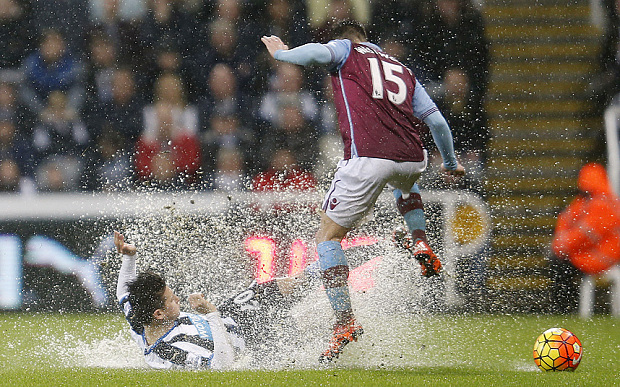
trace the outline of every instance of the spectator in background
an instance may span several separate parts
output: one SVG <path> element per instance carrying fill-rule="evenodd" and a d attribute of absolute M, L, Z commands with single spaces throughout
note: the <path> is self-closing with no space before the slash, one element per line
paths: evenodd
<path fill-rule="evenodd" d="M 166 71 L 178 73 L 186 83 L 187 100 L 194 104 L 202 94 L 204 89 L 204 83 L 201 84 L 201 68 L 196 63 L 197 58 L 201 58 L 205 54 L 207 42 L 209 38 L 207 34 L 207 24 L 202 12 L 206 5 L 193 0 L 157 0 L 149 2 L 149 10 L 142 26 L 140 36 L 141 45 L 145 48 L 146 56 L 152 58 L 158 65 L 157 71 L 143 64 L 142 70 L 152 82 L 158 75 Z M 176 69 L 170 68 L 172 64 Z"/>
<path fill-rule="evenodd" d="M 114 37 L 119 33 L 117 29 L 119 24 L 143 19 L 147 10 L 147 0 L 88 0 L 89 6 L 89 16 L 92 24 L 101 26 Z"/>
<path fill-rule="evenodd" d="M 416 50 L 416 58 L 419 76 L 432 98 L 438 98 L 445 78 L 446 72 L 451 69 L 460 69 L 466 73 L 469 81 L 469 96 L 474 112 L 483 112 L 483 99 L 486 92 L 488 82 L 489 54 L 488 44 L 484 30 L 484 19 L 478 10 L 472 5 L 470 0 L 435 0 L 420 24 L 414 37 L 413 46 Z M 477 116 L 472 119 L 481 119 Z"/>
<path fill-rule="evenodd" d="M 78 116 L 77 111 L 70 106 L 67 95 L 61 91 L 55 90 L 50 92 L 47 100 L 47 104 L 41 113 L 39 122 L 35 127 L 33 133 L 33 139 L 36 171 L 35 175 L 38 188 L 42 190 L 59 191 L 76 190 L 81 187 L 81 175 L 85 161 L 85 153 L 89 144 L 90 136 L 85 125 Z"/>
<path fill-rule="evenodd" d="M 372 11 L 370 24 L 374 28 L 379 27 L 382 29 L 378 33 L 378 39 L 383 40 L 384 37 L 399 37 L 403 39 L 408 39 L 413 36 L 422 21 L 421 14 L 421 6 L 423 2 L 419 1 L 403 0 L 384 0 L 380 2 L 375 1 L 371 2 Z M 408 62 L 407 57 L 397 57 L 399 60 Z M 385 48 L 385 43 L 381 45 Z"/>
<path fill-rule="evenodd" d="M 257 28 L 265 35 L 269 35 L 273 34 L 281 36 L 287 36 L 292 41 L 298 44 L 302 44 L 308 41 L 310 36 L 310 29 L 307 17 L 307 13 L 305 1 L 301 0 L 270 0 L 260 4 L 249 11 L 261 16 L 257 18 L 260 23 Z M 260 49 L 256 52 L 257 46 L 253 46 L 254 54 L 253 68 L 256 74 L 267 74 L 272 72 L 275 64 L 272 58 Z M 255 76 L 254 81 L 250 87 L 250 94 L 255 98 L 259 100 L 270 87 L 270 79 L 263 76 Z"/>
<path fill-rule="evenodd" d="M 557 312 L 574 311 L 577 303 L 577 285 L 574 280 L 579 277 L 581 273 L 592 274 L 598 274 L 608 269 L 614 265 L 620 263 L 620 200 L 611 187 L 604 167 L 596 163 L 590 163 L 581 168 L 577 182 L 579 194 L 559 216 L 556 227 L 552 244 L 553 258 L 550 262 L 550 267 L 554 279 L 553 292 L 556 302 Z"/>
<path fill-rule="evenodd" d="M 49 29 L 42 33 L 39 47 L 25 59 L 22 71 L 25 77 L 21 90 L 21 99 L 35 115 L 41 114 L 45 107 L 50 93 L 54 91 L 60 91 L 67 94 L 69 106 L 78 111 L 82 106 L 84 91 L 82 83 L 82 67 L 77 59 L 68 48 L 62 34 L 56 30 Z"/>
<path fill-rule="evenodd" d="M 12 159 L 6 159 L 0 158 L 0 192 L 19 192 L 19 183 L 21 179 L 21 174 L 16 162 Z"/>
<path fill-rule="evenodd" d="M 267 18 L 263 20 L 265 32 L 264 35 L 275 35 L 281 37 L 295 46 L 304 44 L 310 40 L 310 34 L 305 3 L 299 0 L 270 0 L 266 2 L 266 12 Z"/>
<path fill-rule="evenodd" d="M 54 30 L 64 37 L 67 51 L 72 53 L 79 57 L 85 52 L 86 44 L 85 37 L 88 24 L 88 9 L 85 0 L 56 0 L 32 1 L 33 23 L 38 29 L 38 34 L 44 34 L 48 30 Z"/>
<path fill-rule="evenodd" d="M 113 70 L 111 78 L 111 97 L 107 102 L 97 101 L 97 104 L 85 112 L 85 116 L 89 127 L 90 132 L 98 136 L 106 127 L 118 132 L 123 138 L 128 147 L 132 148 L 143 129 L 143 116 L 144 102 L 140 96 L 136 93 L 136 83 L 134 77 L 134 73 L 130 67 L 120 67 Z"/>
<path fill-rule="evenodd" d="M 88 59 L 85 63 L 84 78 L 86 92 L 85 109 L 91 109 L 105 104 L 112 100 L 113 78 L 113 74 L 117 64 L 117 55 L 116 48 L 109 36 L 95 30 L 91 33 L 90 37 L 89 52 Z"/>
<path fill-rule="evenodd" d="M 34 117 L 25 105 L 18 100 L 16 87 L 12 83 L 6 82 L 0 82 L 0 120 L 7 120 L 11 121 L 15 124 L 18 131 L 24 133 L 24 137 L 29 139 L 31 134 L 34 123 Z"/>
<path fill-rule="evenodd" d="M 240 0 L 215 0 L 215 9 L 212 18 L 214 20 L 224 21 L 236 27 L 238 47 L 237 50 L 243 52 L 251 50 L 253 55 L 259 51 L 253 43 L 253 38 L 258 28 L 258 18 L 247 15 L 247 2 Z"/>
<path fill-rule="evenodd" d="M 176 74 L 164 74 L 156 81 L 155 88 L 154 104 L 144 107 L 144 129 L 136 145 L 135 158 L 135 166 L 138 179 L 142 182 L 150 182 L 160 187 L 167 188 L 188 188 L 198 181 L 197 172 L 200 166 L 201 151 L 197 134 L 198 130 L 198 116 L 195 108 L 186 103 L 182 81 Z"/>
<path fill-rule="evenodd" d="M 215 159 L 215 169 L 212 175 L 210 187 L 215 190 L 228 191 L 240 191 L 245 190 L 248 182 L 246 172 L 243 152 L 237 148 L 220 148 L 217 153 Z"/>
<path fill-rule="evenodd" d="M 271 85 L 270 90 L 265 93 L 261 100 L 259 110 L 259 118 L 273 125 L 277 124 L 282 115 L 283 106 L 293 104 L 299 104 L 303 115 L 304 119 L 312 122 L 318 119 L 318 107 L 317 102 L 314 96 L 311 92 L 304 88 L 304 75 L 301 67 L 290 63 L 278 63 L 275 69 L 275 73 L 271 81 Z"/>
<path fill-rule="evenodd" d="M 140 29 L 140 40 L 145 52 L 145 56 L 158 65 L 154 68 L 141 62 L 141 71 L 145 73 L 148 82 L 146 84 L 148 91 L 152 90 L 152 84 L 159 75 L 166 72 L 173 72 L 179 74 L 186 84 L 186 97 L 191 103 L 195 103 L 202 91 L 200 86 L 197 82 L 196 72 L 201 69 L 195 65 L 196 58 L 204 55 L 206 50 L 204 46 L 208 38 L 205 21 L 201 20 L 199 13 L 201 6 L 197 7 L 191 4 L 196 2 L 184 0 L 150 0 L 149 9 L 143 24 Z"/>
<path fill-rule="evenodd" d="M 312 41 L 322 42 L 326 42 L 331 39 L 329 31 L 332 27 L 334 20 L 338 20 L 353 19 L 365 25 L 370 21 L 370 0 L 306 0 L 308 17 L 313 33 Z"/>
<path fill-rule="evenodd" d="M 221 19 L 226 20 L 234 24 L 240 23 L 243 10 L 243 4 L 238 0 L 214 0 L 214 11 L 212 17 L 214 19 Z"/>
<path fill-rule="evenodd" d="M 269 169 L 256 175 L 252 180 L 251 187 L 254 192 L 276 191 L 306 191 L 316 189 L 317 182 L 314 176 L 308 171 L 299 166 L 295 158 L 295 151 L 285 148 L 280 148 L 271 153 L 271 157 L 269 163 Z"/>
<path fill-rule="evenodd" d="M 88 0 L 89 6 L 90 27 L 99 30 L 110 39 L 121 62 L 130 64 L 134 66 L 143 65 L 144 52 L 143 45 L 138 37 L 143 29 L 142 22 L 145 17 L 148 0 Z"/>
<path fill-rule="evenodd" d="M 278 119 L 276 124 L 269 133 L 265 134 L 262 141 L 261 155 L 269 157 L 275 153 L 279 148 L 285 148 L 294 153 L 296 160 L 302 168 L 309 170 L 313 170 L 316 159 L 318 137 L 314 126 L 309 123 L 305 118 L 299 103 L 292 102 L 280 107 Z M 265 160 L 262 162 L 269 162 L 269 160 Z"/>
<path fill-rule="evenodd" d="M 204 88 L 207 83 L 208 77 L 215 65 L 219 63 L 225 64 L 231 67 L 237 76 L 239 90 L 247 90 L 253 79 L 256 76 L 251 65 L 252 61 L 251 51 L 240 49 L 239 33 L 236 25 L 232 23 L 229 20 L 220 18 L 212 20 L 208 26 L 209 35 L 208 44 L 203 51 L 196 54 L 192 69 L 196 79 L 197 87 Z"/>
<path fill-rule="evenodd" d="M 261 66 L 264 61 L 259 57 L 260 47 L 255 44 L 255 34 L 261 27 L 261 21 L 265 19 L 264 9 L 258 13 L 253 13 L 265 6 L 263 2 L 256 2 L 241 0 L 214 0 L 214 8 L 209 25 L 209 45 L 205 48 L 209 55 L 215 55 L 216 61 L 207 60 L 207 69 L 211 69 L 215 63 L 226 63 L 232 67 L 237 75 L 240 88 L 246 94 L 256 95 L 264 87 L 264 80 L 257 68 L 257 61 Z M 198 52 L 199 57 L 205 53 Z M 204 62 L 204 58 L 198 62 Z"/>
<path fill-rule="evenodd" d="M 35 191 L 33 172 L 32 128 L 34 120 L 28 109 L 17 100 L 16 90 L 12 83 L 0 82 L 0 180 L 1 190 L 10 191 L 19 191 L 23 193 L 31 193 Z"/>
<path fill-rule="evenodd" d="M 214 66 L 209 75 L 208 80 L 208 87 L 206 94 L 201 100 L 199 104 L 200 108 L 201 120 L 205 129 L 211 123 L 211 118 L 215 115 L 234 115 L 238 116 L 243 124 L 247 124 L 251 122 L 249 111 L 248 97 L 239 91 L 237 77 L 233 69 L 228 65 L 223 63 L 219 63 Z"/>
<path fill-rule="evenodd" d="M 13 121 L 9 120 L 0 120 L 0 191 L 19 191 L 21 187 L 25 189 L 32 186 L 32 149 L 28 140 L 19 134 Z"/>
<path fill-rule="evenodd" d="M 91 165 L 87 166 L 91 180 L 90 183 L 90 188 L 98 191 L 113 191 L 124 190 L 130 188 L 133 182 L 132 176 L 133 172 L 131 161 L 131 151 L 133 147 L 126 140 L 114 127 L 106 126 L 97 139 L 96 147 Z"/>
<path fill-rule="evenodd" d="M 167 73 L 171 73 L 179 75 L 184 84 L 184 89 L 187 90 L 187 83 L 183 77 L 182 60 L 181 55 L 175 42 L 172 39 L 164 38 L 157 42 L 153 50 L 149 51 L 150 57 L 148 61 L 150 65 L 145 69 L 141 69 L 139 73 L 140 77 L 138 79 L 139 89 L 142 93 L 142 99 L 149 100 L 153 97 L 155 83 L 160 76 Z"/>
<path fill-rule="evenodd" d="M 5 70 L 18 68 L 22 61 L 32 48 L 33 42 L 28 37 L 33 36 L 32 11 L 30 2 L 25 0 L 0 0 L 0 69 Z"/>
<path fill-rule="evenodd" d="M 254 155 L 252 151 L 254 140 L 252 132 L 242 126 L 238 116 L 231 114 L 215 114 L 211 119 L 209 128 L 202 136 L 202 142 L 204 155 L 203 168 L 210 175 L 215 174 L 217 167 L 217 158 L 219 153 L 222 149 L 235 150 L 244 150 L 248 159 L 252 160 Z"/>

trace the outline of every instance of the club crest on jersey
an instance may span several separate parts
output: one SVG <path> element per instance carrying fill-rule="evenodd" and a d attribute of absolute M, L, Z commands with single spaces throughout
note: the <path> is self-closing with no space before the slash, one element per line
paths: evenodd
<path fill-rule="evenodd" d="M 338 199 L 336 198 L 332 198 L 329 203 L 329 208 L 330 210 L 334 210 L 335 208 L 339 203 Z"/>

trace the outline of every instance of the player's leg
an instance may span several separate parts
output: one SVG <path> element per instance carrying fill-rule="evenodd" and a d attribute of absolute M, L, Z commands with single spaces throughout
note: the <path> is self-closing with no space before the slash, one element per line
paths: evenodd
<path fill-rule="evenodd" d="M 319 362 L 328 362 L 338 357 L 343 349 L 349 342 L 357 340 L 363 333 L 363 328 L 356 322 L 352 308 L 349 292 L 348 282 L 349 266 L 340 242 L 349 230 L 335 223 L 325 213 L 321 213 L 321 225 L 317 235 L 317 250 L 319 257 L 319 267 L 326 294 L 336 317 L 336 321 L 334 325 L 334 333 L 327 348 L 319 358 Z"/>
<path fill-rule="evenodd" d="M 288 305 L 287 301 L 287 296 L 282 293 L 276 279 L 262 283 L 254 281 L 244 290 L 233 297 L 230 298 L 217 307 L 219 311 L 234 318 L 243 315 L 253 314 L 260 310 L 273 307 L 284 307 Z"/>
<path fill-rule="evenodd" d="M 289 311 L 295 300 L 287 295 L 285 290 L 281 290 L 278 279 L 262 283 L 252 282 L 246 289 L 216 307 L 222 316 L 232 318 L 236 324 L 236 332 L 243 337 L 247 345 L 258 348 L 273 340 L 275 334 L 272 329 L 272 322 L 277 321 L 286 321 Z"/>
<path fill-rule="evenodd" d="M 317 250 L 319 257 L 319 266 L 321 278 L 330 303 L 336 318 L 333 335 L 328 348 L 320 357 L 319 361 L 329 361 L 338 357 L 342 350 L 349 342 L 354 341 L 363 333 L 362 327 L 356 322 L 352 308 L 349 292 L 348 282 L 349 266 L 340 242 L 351 228 L 372 211 L 373 206 L 386 183 L 394 163 L 385 159 L 357 158 L 340 163 L 330 188 L 325 198 L 321 215 L 321 225 L 317 235 Z"/>
<path fill-rule="evenodd" d="M 348 283 L 349 266 L 340 242 L 352 227 L 369 212 L 383 186 L 381 179 L 373 176 L 373 172 L 382 170 L 372 165 L 373 160 L 368 158 L 356 158 L 340 162 L 329 190 L 325 197 L 322 209 L 320 226 L 316 235 L 317 249 L 320 274 L 329 301 L 336 318 L 336 326 L 345 325 L 352 321 L 354 317 L 349 294 Z"/>
<path fill-rule="evenodd" d="M 400 189 L 395 189 L 393 193 L 396 199 L 397 208 L 402 216 L 403 216 L 408 229 L 411 234 L 414 243 L 421 239 L 427 242 L 426 231 L 426 221 L 420 192 L 418 184 L 414 183 L 410 191 L 406 193 L 401 191 Z"/>
<path fill-rule="evenodd" d="M 397 207 L 400 213 L 404 218 L 410 235 L 397 230 L 395 234 L 395 241 L 402 247 L 410 251 L 415 259 L 420 263 L 423 276 L 430 277 L 438 274 L 442 268 L 441 263 L 430 247 L 426 234 L 426 220 L 419 188 L 416 182 L 408 193 L 403 193 L 399 188 L 393 191 L 396 201 Z"/>
<path fill-rule="evenodd" d="M 349 266 L 341 245 L 341 241 L 349 230 L 337 224 L 328 217 L 322 211 L 321 216 L 321 224 L 316 236 L 319 267 L 321 278 L 328 298 L 331 306 L 334 312 L 337 324 L 345 324 L 353 318 L 353 313 L 349 294 L 348 281 Z"/>
<path fill-rule="evenodd" d="M 423 275 L 427 277 L 437 275 L 441 269 L 441 263 L 430 247 L 427 239 L 425 230 L 426 222 L 421 195 L 417 181 L 426 168 L 427 164 L 427 156 L 425 151 L 424 161 L 416 162 L 411 162 L 399 164 L 399 171 L 390 180 L 390 187 L 395 188 L 394 193 L 398 210 L 405 220 L 409 233 L 395 232 L 395 239 L 398 244 L 410 251 L 413 257 L 420 263 Z"/>

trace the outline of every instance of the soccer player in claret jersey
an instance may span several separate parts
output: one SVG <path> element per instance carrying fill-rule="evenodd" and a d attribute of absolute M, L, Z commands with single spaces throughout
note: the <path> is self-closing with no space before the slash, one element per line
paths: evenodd
<path fill-rule="evenodd" d="M 411 243 L 405 243 L 422 267 L 422 274 L 426 276 L 437 275 L 441 269 L 441 263 L 428 244 L 425 232 L 425 218 L 419 189 L 416 182 L 427 165 L 427 154 L 420 139 L 419 129 L 424 123 L 429 127 L 443 159 L 442 171 L 450 175 L 462 176 L 465 172 L 455 155 L 451 131 L 445 119 L 410 69 L 367 40 L 365 28 L 357 21 L 345 20 L 336 25 L 333 32 L 334 39 L 326 44 L 310 43 L 291 49 L 277 36 L 263 36 L 262 40 L 271 55 L 277 60 L 305 66 L 314 65 L 326 66 L 331 77 L 340 131 L 344 144 L 344 159 L 339 162 L 331 186 L 324 199 L 320 228 L 316 236 L 320 270 L 325 289 L 336 318 L 333 334 L 328 347 L 319 357 L 320 361 L 327 362 L 337 358 L 348 343 L 356 340 L 363 332 L 362 326 L 355 319 L 350 300 L 347 282 L 349 267 L 340 242 L 350 229 L 370 212 L 386 184 L 393 188 L 398 210 L 403 216 L 410 232 Z"/>
<path fill-rule="evenodd" d="M 248 345 L 264 345 L 269 338 L 270 319 L 278 316 L 277 311 L 287 310 L 294 302 L 291 292 L 298 282 L 296 278 L 280 279 L 260 284 L 254 282 L 244 291 L 217 307 L 205 299 L 202 294 L 193 294 L 188 297 L 189 304 L 196 313 L 187 313 L 180 310 L 179 299 L 161 276 L 153 272 L 147 271 L 136 274 L 136 247 L 132 244 L 126 243 L 122 234 L 114 231 L 114 242 L 118 252 L 122 254 L 122 261 L 117 284 L 117 298 L 130 326 L 132 339 L 138 344 L 144 355 L 146 363 L 153 368 L 165 369 L 178 368 L 201 369 L 226 369 L 232 365 L 237 355 Z"/>

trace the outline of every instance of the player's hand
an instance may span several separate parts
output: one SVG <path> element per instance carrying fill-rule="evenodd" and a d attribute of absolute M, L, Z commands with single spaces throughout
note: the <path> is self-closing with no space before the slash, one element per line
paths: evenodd
<path fill-rule="evenodd" d="M 122 254 L 131 256 L 135 255 L 137 250 L 135 246 L 136 245 L 125 243 L 124 238 L 124 236 L 117 231 L 114 231 L 114 243 L 117 249 L 117 252 Z"/>
<path fill-rule="evenodd" d="M 193 293 L 188 296 L 188 301 L 191 308 L 197 312 L 202 314 L 206 314 L 211 313 L 217 311 L 217 308 L 211 302 L 207 301 L 202 293 Z"/>
<path fill-rule="evenodd" d="M 272 36 L 264 36 L 260 39 L 265 45 L 269 52 L 272 57 L 274 56 L 276 51 L 281 49 L 285 50 L 289 49 L 287 45 L 283 43 L 281 39 L 274 35 L 270 35 Z"/>
<path fill-rule="evenodd" d="M 465 170 L 463 166 L 457 161 L 457 165 L 456 169 L 452 170 L 448 170 L 445 166 L 446 165 L 442 163 L 441 168 L 442 172 L 443 172 L 448 175 L 457 177 L 465 175 Z"/>

